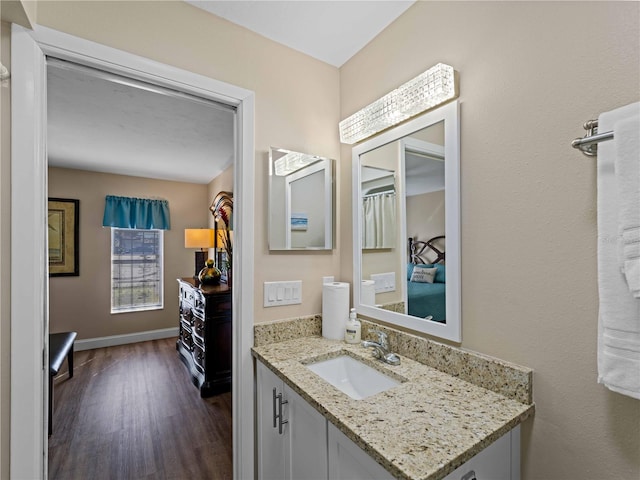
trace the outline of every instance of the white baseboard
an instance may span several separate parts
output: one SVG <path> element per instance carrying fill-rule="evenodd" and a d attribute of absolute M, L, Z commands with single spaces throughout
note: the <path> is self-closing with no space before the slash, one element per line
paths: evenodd
<path fill-rule="evenodd" d="M 170 328 L 126 334 L 78 340 L 74 342 L 74 351 L 80 351 L 105 347 L 121 345 L 165 338 L 178 337 L 178 326 Z"/>

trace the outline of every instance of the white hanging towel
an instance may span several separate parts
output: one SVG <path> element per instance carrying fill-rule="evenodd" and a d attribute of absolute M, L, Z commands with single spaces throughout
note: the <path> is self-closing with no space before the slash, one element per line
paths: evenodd
<path fill-rule="evenodd" d="M 619 219 L 618 227 L 622 240 L 619 244 L 619 260 L 621 270 L 625 275 L 629 289 L 636 298 L 640 298 L 640 115 L 635 115 L 629 118 L 617 122 L 614 127 L 615 149 L 615 169 L 620 200 Z"/>
<path fill-rule="evenodd" d="M 600 305 L 598 328 L 598 381 L 613 391 L 640 399 L 640 299 L 634 296 L 627 282 L 626 268 L 622 268 L 619 250 L 622 239 L 620 222 L 630 218 L 633 224 L 633 205 L 627 206 L 631 196 L 622 197 L 616 174 L 616 165 L 623 161 L 616 158 L 616 153 L 621 153 L 618 141 L 624 137 L 622 131 L 616 132 L 616 127 L 625 129 L 626 121 L 640 115 L 640 103 L 635 103 L 600 115 L 598 122 L 598 132 L 614 131 L 614 140 L 598 143 L 598 281 Z M 636 206 L 640 212 L 640 205 Z"/>

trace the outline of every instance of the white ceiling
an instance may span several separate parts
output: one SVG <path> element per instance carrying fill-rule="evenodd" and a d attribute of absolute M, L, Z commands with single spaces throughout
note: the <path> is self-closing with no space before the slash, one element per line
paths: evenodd
<path fill-rule="evenodd" d="M 152 86 L 130 82 L 123 78 L 81 67 L 76 68 L 54 60 L 48 64 L 48 151 L 50 166 L 197 183 L 207 183 L 233 162 L 234 146 L 234 112 L 209 102 L 186 99 L 167 94 Z M 252 30 L 264 36 L 339 67 L 415 2 L 402 0 L 384 1 L 185 1 Z"/>
<path fill-rule="evenodd" d="M 67 66 L 57 61 L 48 63 L 48 130 L 47 147 L 50 166 L 197 183 L 208 183 L 234 161 L 234 110 L 207 101 L 164 94 L 157 88 L 134 83 L 119 77 L 71 65 Z"/>
<path fill-rule="evenodd" d="M 185 0 L 186 2 L 247 28 L 275 41 L 337 67 L 341 66 L 375 37 L 415 2 L 415 0 L 365 0 L 315 1 L 311 0 L 281 1 L 274 0 L 249 1 Z"/>

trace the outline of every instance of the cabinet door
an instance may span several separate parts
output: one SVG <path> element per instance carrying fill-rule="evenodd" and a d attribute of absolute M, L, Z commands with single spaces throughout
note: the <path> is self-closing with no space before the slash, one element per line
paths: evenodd
<path fill-rule="evenodd" d="M 394 477 L 388 472 L 364 451 L 341 432 L 333 425 L 328 422 L 328 450 L 329 478 L 332 480 L 393 480 Z"/>
<path fill-rule="evenodd" d="M 444 480 L 515 480 L 519 479 L 519 452 L 512 452 L 512 446 L 518 445 L 519 450 L 519 426 L 514 429 L 497 440 L 446 477 Z"/>
<path fill-rule="evenodd" d="M 277 425 L 274 429 L 274 397 L 273 388 L 280 395 L 283 391 L 283 382 L 272 372 L 260 362 L 256 362 L 257 368 L 257 430 L 258 452 L 258 480 L 281 480 L 285 479 L 284 456 L 285 441 L 284 436 L 285 430 L 280 435 Z"/>
<path fill-rule="evenodd" d="M 328 480 L 327 468 L 327 420 L 295 392 L 286 385 L 284 387 L 285 397 L 287 401 L 285 418 L 288 422 L 285 426 L 286 439 L 285 458 L 286 470 L 284 480 Z"/>

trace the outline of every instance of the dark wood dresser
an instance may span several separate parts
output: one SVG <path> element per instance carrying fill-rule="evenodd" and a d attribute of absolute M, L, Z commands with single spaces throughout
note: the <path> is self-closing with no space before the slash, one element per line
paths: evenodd
<path fill-rule="evenodd" d="M 180 358 L 189 370 L 194 384 L 199 388 L 202 398 L 230 390 L 232 370 L 232 306 L 231 289 L 225 284 L 214 286 L 199 286 L 198 282 L 191 278 L 179 278 L 179 313 L 180 317 L 179 336 L 176 345 Z"/>

